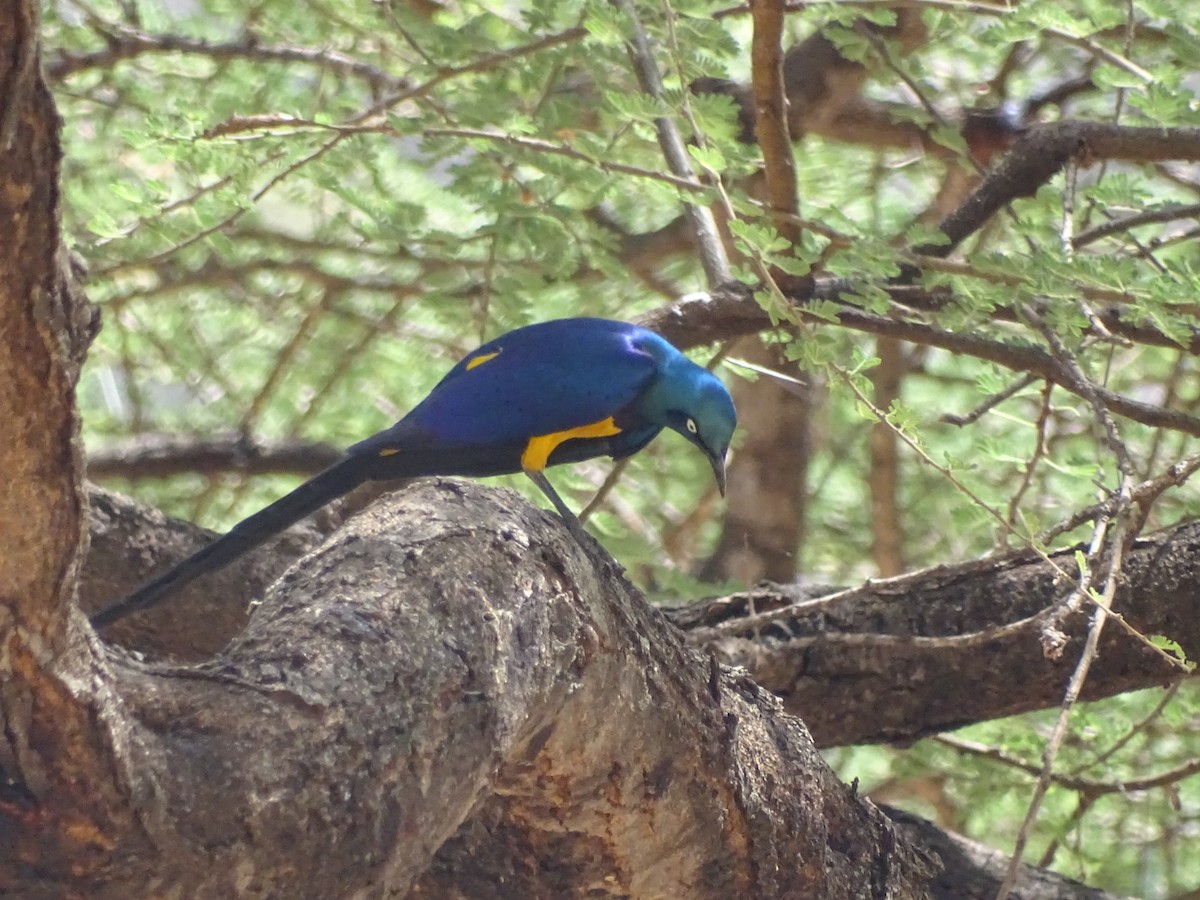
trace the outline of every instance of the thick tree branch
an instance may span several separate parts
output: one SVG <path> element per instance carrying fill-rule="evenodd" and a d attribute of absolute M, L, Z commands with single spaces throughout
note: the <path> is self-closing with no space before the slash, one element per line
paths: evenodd
<path fill-rule="evenodd" d="M 940 348 L 986 360 L 1021 373 L 1031 373 L 1076 394 L 1075 378 L 1051 355 L 1033 346 L 1008 343 L 968 333 L 946 331 L 925 323 L 847 309 L 836 314 L 840 324 L 855 330 Z M 730 285 L 711 295 L 687 298 L 643 316 L 640 323 L 660 332 L 678 345 L 685 348 L 762 331 L 773 326 L 767 313 L 753 300 L 748 286 Z M 1111 411 L 1129 420 L 1200 436 L 1200 418 L 1128 397 L 1099 387 L 1096 392 Z M 842 279 L 817 279 L 810 293 L 793 292 L 788 298 L 803 310 L 803 305 L 814 298 L 845 302 L 843 296 L 854 294 L 854 284 Z M 927 290 L 892 284 L 884 289 L 903 304 L 939 306 Z"/>
<path fill-rule="evenodd" d="M 799 721 L 782 714 L 776 698 L 698 655 L 632 589 L 601 552 L 583 550 L 555 520 L 506 493 L 455 482 L 428 483 L 353 520 L 336 539 L 280 580 L 234 643 L 211 664 L 189 669 L 148 668 L 114 656 L 104 676 L 75 690 L 121 700 L 108 713 L 138 748 L 119 804 L 131 818 L 97 833 L 96 868 L 54 886 L 101 898 L 142 895 L 147 884 L 172 885 L 197 897 L 240 895 L 246 871 L 263 895 L 321 899 L 362 890 L 497 897 L 576 896 L 585 883 L 615 896 L 728 896 L 860 898 L 886 883 L 889 897 L 922 897 L 933 863 L 893 833 L 887 820 L 838 782 L 820 760 Z M 56 822 L 83 799 L 66 789 L 37 801 L 45 821 Z M 46 827 L 18 831 L 15 858 L 35 862 L 46 844 Z"/>
<path fill-rule="evenodd" d="M 745 666 L 759 682 L 782 696 L 790 710 L 803 717 L 821 746 L 877 741 L 909 740 L 972 722 L 1057 705 L 1072 664 L 1070 649 L 1059 661 L 1042 658 L 1042 633 L 1062 592 L 1055 569 L 1027 554 L 943 568 L 867 585 L 829 605 L 815 598 L 822 592 L 793 587 L 764 587 L 702 605 L 673 610 L 670 617 L 696 641 L 713 649 L 727 662 Z M 245 564 L 181 597 L 163 616 L 134 620 L 136 629 L 112 637 L 146 652 L 196 659 L 222 646 L 243 624 L 246 603 L 313 540 L 301 533 L 252 556 Z M 1126 585 L 1114 609 L 1144 634 L 1163 633 L 1180 642 L 1191 658 L 1200 657 L 1200 624 L 1186 612 L 1200 600 L 1187 575 L 1200 566 L 1200 528 L 1189 526 L 1138 543 L 1129 556 Z M 163 543 L 161 519 L 147 516 L 122 499 L 93 491 L 94 508 L 103 512 L 93 523 L 93 552 L 84 573 L 83 596 L 92 609 L 124 593 L 149 573 L 148 553 L 157 559 L 179 559 L 205 539 L 206 532 L 174 522 L 171 539 Z M 1115 629 L 1107 637 L 1084 697 L 1095 698 L 1154 685 L 1178 677 L 1178 672 L 1126 634 Z M 753 626 L 739 624 L 751 614 L 773 613 L 799 601 L 805 605 L 775 622 Z M 1085 630 L 1086 610 L 1066 620 L 1063 632 L 1074 642 Z M 129 555 L 130 545 L 147 549 Z"/>
<path fill-rule="evenodd" d="M 695 642 L 712 648 L 726 663 L 745 666 L 758 682 L 783 697 L 788 709 L 803 717 L 819 746 L 881 741 L 908 741 L 969 723 L 1059 705 L 1087 631 L 1089 606 L 1065 617 L 1058 604 L 1069 590 L 1056 568 L 1030 554 L 1016 554 L 867 584 L 829 604 L 818 598 L 825 591 L 789 586 L 765 586 L 703 605 L 675 610 L 671 616 Z M 1200 526 L 1188 525 L 1135 543 L 1128 555 L 1113 610 L 1144 635 L 1165 634 L 1180 643 L 1190 658 L 1200 657 L 1200 620 L 1186 612 L 1200 603 L 1194 572 L 1200 567 Z M 1082 696 L 1095 699 L 1176 680 L 1182 673 L 1125 631 L 1107 630 Z M 1051 659 L 1041 652 L 1047 628 L 1061 629 L 1068 643 L 1062 655 Z M 1058 566 L 1074 571 L 1073 550 L 1057 555 Z M 798 604 L 794 614 L 775 618 L 792 604 Z M 753 623 L 765 612 L 773 621 Z"/>
<path fill-rule="evenodd" d="M 83 497 L 77 480 L 81 462 L 74 394 L 84 353 L 98 326 L 95 311 L 77 289 L 60 232 L 60 123 L 36 59 L 39 2 L 20 0 L 0 6 L 0 322 L 0 420 L 5 424 L 0 456 L 5 488 L 0 491 L 0 532 L 5 538 L 0 560 L 0 829 L 8 871 L 30 864 L 15 848 L 24 827 L 33 834 L 32 822 L 45 824 L 36 856 L 45 864 L 73 864 L 84 870 L 97 847 L 96 835 L 132 826 L 119 784 L 132 770 L 131 759 L 112 760 L 113 734 L 95 697 L 79 696 L 78 685 L 94 683 L 99 644 L 71 600 L 87 537 Z M 42 817 L 35 800 L 50 795 L 76 798 L 66 807 Z M 34 897 L 33 891 L 9 890 L 11 882 L 0 873 L 0 893 Z"/>
<path fill-rule="evenodd" d="M 762 838 L 763 814 L 783 826 L 787 813 L 765 812 L 755 784 L 770 771 L 776 800 L 794 792 L 786 784 L 792 753 L 805 739 L 750 682 L 713 671 L 685 650 L 623 582 L 535 512 L 504 493 L 448 481 L 416 488 L 362 516 L 277 586 L 244 635 L 214 663 L 194 670 L 144 670 L 117 663 L 115 685 L 136 717 L 173 735 L 169 745 L 150 738 L 141 777 L 169 771 L 166 788 L 185 792 L 190 801 L 171 823 L 186 835 L 193 817 L 216 842 L 225 834 L 252 834 L 252 847 L 221 844 L 219 867 L 205 855 L 203 895 L 221 895 L 239 854 L 251 852 L 272 888 L 303 898 L 358 877 L 340 864 L 350 857 L 368 861 L 369 877 L 397 886 L 414 876 L 423 896 L 456 891 L 472 896 L 570 896 L 581 878 L 627 896 L 669 895 L 694 846 L 708 858 L 745 859 L 729 839 Z M 917 820 L 907 821 L 927 841 L 974 850 L 955 854 L 933 897 L 953 897 L 951 885 L 989 885 L 996 857 Z M 807 768 L 802 792 L 820 791 L 834 828 L 850 822 L 859 835 L 880 827 L 874 815 Z M 828 680 L 809 670 L 824 724 L 862 709 L 842 704 L 864 686 L 844 667 Z M 295 834 L 280 835 L 273 824 L 295 820 L 294 803 L 340 836 L 339 854 L 297 851 Z M 708 834 L 699 801 L 717 784 L 733 784 L 739 824 Z M 735 863 L 692 883 L 723 897 L 741 888 L 761 896 L 787 896 L 785 887 L 745 882 Z M 1019 886 L 1043 885 L 1036 897 L 1104 897 L 1077 884 L 1025 867 Z M 831 874 L 823 885 L 805 882 L 800 896 L 866 896 Z M 915 605 L 911 594 L 888 605 L 917 621 L 958 614 Z M 227 742 L 236 747 L 237 770 L 214 784 L 207 761 L 228 758 Z M 841 872 L 840 858 L 801 837 L 800 860 L 821 860 Z M 910 656 L 881 664 L 890 677 L 923 670 L 925 658 Z M 834 642 L 817 660 L 862 653 Z M 969 672 L 944 681 L 934 672 L 929 683 L 978 685 Z M 404 847 L 388 861 L 381 843 L 393 834 Z M 1014 682 L 1004 659 L 993 658 L 998 682 Z M 297 888 L 294 860 L 313 858 Z M 520 861 L 556 859 L 556 866 L 524 867 Z M 655 747 L 669 748 L 669 762 L 651 759 Z M 1007 597 L 1018 576 L 995 589 Z M 117 882 L 95 896 L 119 896 Z M 185 857 L 172 865 L 196 875 Z M 194 616 L 189 604 L 179 604 L 177 615 Z M 753 758 L 753 771 L 730 775 Z M 963 898 L 986 896 L 963 886 Z M 298 769 L 286 760 L 315 760 Z M 335 776 L 344 790 L 326 789 Z M 265 806 L 252 797 L 278 798 Z"/>
<path fill-rule="evenodd" d="M 939 225 L 949 243 L 917 247 L 915 253 L 932 256 L 946 256 L 968 236 L 976 231 L 1007 203 L 1019 197 L 1031 196 L 1074 158 L 1084 167 L 1106 160 L 1143 163 L 1173 160 L 1200 161 L 1200 128 L 1150 128 L 1082 121 L 1065 121 L 1028 128 L 1016 141 L 1012 149 L 964 203 Z"/>
<path fill-rule="evenodd" d="M 238 560 L 224 570 L 184 589 L 174 602 L 121 621 L 106 634 L 106 639 L 152 658 L 191 661 L 211 658 L 245 626 L 250 605 L 289 565 L 316 544 L 320 535 L 310 526 L 298 526 Z M 126 497 L 92 486 L 88 491 L 90 549 L 80 577 L 78 596 L 82 609 L 90 615 L 124 597 L 150 577 L 201 548 L 216 536 L 210 530 L 169 518 Z"/>

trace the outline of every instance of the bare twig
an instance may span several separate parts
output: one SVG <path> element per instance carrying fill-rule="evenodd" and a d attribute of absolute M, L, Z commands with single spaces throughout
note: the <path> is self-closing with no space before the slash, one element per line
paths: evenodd
<path fill-rule="evenodd" d="M 729 265 L 714 217 L 708 208 L 697 204 L 684 202 L 684 211 L 692 227 L 696 247 L 710 290 L 731 281 Z M 663 100 L 663 86 L 654 56 L 632 0 L 615 0 L 616 4 L 627 16 L 631 26 L 631 37 L 628 43 L 629 53 L 642 90 L 656 100 Z M 674 175 L 686 181 L 697 182 L 683 140 L 673 120 L 664 116 L 654 120 L 659 143 L 669 168 Z"/>
<path fill-rule="evenodd" d="M 1160 475 L 1142 482 L 1132 489 L 1131 498 L 1145 509 L 1168 489 L 1182 485 L 1200 468 L 1200 454 L 1196 454 L 1173 463 Z M 1098 517 L 1114 515 L 1118 498 L 1111 498 L 1077 511 L 1058 524 L 1036 535 L 1037 543 L 1044 545 L 1087 522 L 1092 521 Z"/>
<path fill-rule="evenodd" d="M 1016 380 L 1007 387 L 991 395 L 966 415 L 944 414 L 940 417 L 939 421 L 959 427 L 971 425 L 996 406 L 1014 396 L 1025 388 L 1039 380 L 1038 375 L 1028 374 Z"/>
<path fill-rule="evenodd" d="M 88 53 L 60 52 L 45 63 L 47 78 L 58 81 L 87 70 L 113 67 L 119 63 L 150 54 L 186 54 L 224 61 L 236 59 L 304 64 L 362 79 L 378 90 L 395 91 L 407 86 L 407 80 L 393 75 L 350 55 L 331 50 L 283 45 L 266 45 L 251 36 L 237 41 L 214 42 L 177 35 L 152 35 L 121 23 L 101 22 L 94 26 L 104 40 L 104 48 Z"/>
<path fill-rule="evenodd" d="M 1200 216 L 1200 204 L 1173 205 L 1116 219 L 1088 230 L 1076 236 L 1073 241 L 1073 248 L 1079 249 L 1101 239 L 1148 224 L 1162 223 Z"/>
<path fill-rule="evenodd" d="M 1146 70 L 1127 58 L 1109 49 L 1089 38 L 1075 35 L 1067 31 L 1054 27 L 1047 27 L 1042 29 L 1043 33 L 1083 49 L 1097 58 L 1114 66 L 1123 69 L 1148 84 L 1154 83 L 1154 76 Z"/>
<path fill-rule="evenodd" d="M 1034 347 L 1013 345 L 961 332 L 949 332 L 920 323 L 900 320 L 854 311 L 837 312 L 839 323 L 854 329 L 874 334 L 890 335 L 915 343 L 933 346 L 991 361 L 1019 372 L 1031 373 L 1060 385 L 1072 393 L 1078 393 L 1075 380 L 1055 358 Z M 1200 436 L 1200 419 L 1180 412 L 1164 409 L 1155 404 L 1143 402 L 1097 386 L 1089 388 L 1113 412 L 1131 420 Z"/>
<path fill-rule="evenodd" d="M 248 432 L 254 429 L 256 422 L 274 391 L 289 370 L 290 366 L 325 317 L 338 292 L 326 289 L 321 291 L 320 300 L 308 309 L 291 336 L 280 350 L 273 354 L 273 362 L 269 373 L 244 409 L 238 427 L 241 432 Z"/>
<path fill-rule="evenodd" d="M 1140 720 L 1132 725 L 1125 733 L 1104 751 L 1085 764 L 1081 765 L 1075 774 L 1102 765 L 1125 746 L 1136 736 L 1144 732 L 1150 724 L 1160 717 L 1163 712 L 1176 696 L 1182 684 L 1182 680 L 1178 680 L 1167 686 L 1153 709 Z"/>
<path fill-rule="evenodd" d="M 699 194 L 711 194 L 714 189 L 693 179 L 616 162 L 600 159 L 564 144 L 489 130 L 435 127 L 424 129 L 423 134 L 430 136 L 448 136 L 492 141 L 528 150 L 556 155 L 578 160 L 605 172 L 622 174 L 662 182 L 685 192 Z"/>
<path fill-rule="evenodd" d="M 1031 322 L 1043 335 L 1053 350 L 1055 358 L 1062 364 L 1072 383 L 1066 386 L 1091 404 L 1098 420 L 1104 429 L 1107 443 L 1116 458 L 1121 473 L 1127 478 L 1134 478 L 1134 467 L 1127 448 L 1119 435 L 1117 427 L 1098 388 L 1083 372 L 1074 356 L 1065 346 L 1055 331 L 1049 327 L 1039 314 L 1026 307 L 1022 311 Z"/>
<path fill-rule="evenodd" d="M 1045 454 L 1046 434 L 1050 419 L 1053 385 L 1048 382 L 1043 385 L 1041 406 L 1035 426 L 1035 447 L 1024 465 L 1020 484 L 1009 499 L 1007 510 L 1007 519 L 1015 532 L 1021 501 L 1032 482 L 1036 467 Z"/>
<path fill-rule="evenodd" d="M 1172 769 L 1153 776 L 1107 781 L 1094 781 L 1075 776 L 1053 774 L 1051 780 L 1056 785 L 1094 798 L 1107 795 L 1149 790 L 1171 784 L 1200 772 L 1200 759 L 1193 759 Z M 993 761 L 1033 776 L 1040 776 L 1043 768 L 999 748 L 961 738 L 951 734 L 939 734 L 931 740 L 962 753 Z"/>
<path fill-rule="evenodd" d="M 1081 604 L 1090 594 L 1094 602 L 1092 620 L 1082 653 L 1067 688 L 1053 729 L 1043 755 L 1043 767 L 1015 842 L 1013 857 L 997 895 L 997 900 L 1006 900 L 1014 885 L 1027 841 L 1053 777 L 1053 770 L 1057 755 L 1066 736 L 1072 710 L 1081 695 L 1088 672 L 1098 650 L 1101 633 L 1109 616 L 1119 580 L 1122 574 L 1124 556 L 1136 533 L 1134 529 L 1132 483 L 1134 468 L 1129 452 L 1105 403 L 1059 336 L 1035 313 L 1025 309 L 1025 314 L 1048 342 L 1056 358 L 1068 373 L 1076 393 L 1088 400 L 1103 430 L 1108 448 L 1118 463 L 1119 481 L 1113 514 L 1117 524 L 1110 543 L 1108 539 L 1109 519 L 1103 515 L 1096 518 L 1091 545 L 1070 600 L 1073 605 Z M 1096 597 L 1090 586 L 1102 568 L 1104 573 L 1104 591 Z"/>
<path fill-rule="evenodd" d="M 1111 551 L 1105 567 L 1107 571 L 1103 592 L 1096 598 L 1091 625 L 1079 661 L 1067 687 L 1059 713 L 1043 754 L 1043 765 L 1024 820 L 1018 832 L 1012 858 L 995 900 L 1006 900 L 1013 888 L 1029 835 L 1053 776 L 1053 766 L 1067 732 L 1071 714 L 1083 688 L 1089 670 L 1098 650 L 1101 633 L 1108 616 L 1121 572 L 1125 550 L 1133 536 L 1129 529 L 1128 509 L 1130 501 L 1129 479 L 1122 473 L 1117 527 L 1112 539 Z M 1098 523 L 1088 558 L 1089 563 L 1080 578 L 1087 579 L 1102 550 L 1107 529 Z M 1082 579 L 1074 596 L 1082 600 L 1086 588 Z"/>

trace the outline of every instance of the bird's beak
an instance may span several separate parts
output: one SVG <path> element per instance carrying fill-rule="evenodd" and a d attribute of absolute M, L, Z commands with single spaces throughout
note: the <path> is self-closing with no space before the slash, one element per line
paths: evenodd
<path fill-rule="evenodd" d="M 717 454 L 709 454 L 709 459 L 721 496 L 725 497 L 726 489 L 725 453 Z"/>

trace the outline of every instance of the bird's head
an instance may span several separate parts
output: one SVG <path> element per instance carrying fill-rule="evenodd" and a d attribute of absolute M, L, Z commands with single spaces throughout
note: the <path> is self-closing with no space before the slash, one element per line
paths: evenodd
<path fill-rule="evenodd" d="M 730 394 L 722 382 L 709 371 L 681 357 L 682 364 L 670 367 L 661 381 L 657 399 L 663 414 L 663 424 L 677 432 L 699 448 L 710 462 L 721 494 L 725 493 L 725 458 L 736 424 L 736 413 Z"/>

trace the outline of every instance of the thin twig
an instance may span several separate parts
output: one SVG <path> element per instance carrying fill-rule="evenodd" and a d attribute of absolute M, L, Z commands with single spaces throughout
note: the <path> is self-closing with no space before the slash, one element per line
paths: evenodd
<path fill-rule="evenodd" d="M 1160 475 L 1142 482 L 1131 490 L 1131 498 L 1144 508 L 1149 506 L 1163 493 L 1172 487 L 1182 486 L 1200 467 L 1200 453 L 1175 462 Z M 1035 539 L 1037 544 L 1046 545 L 1061 535 L 1073 530 L 1083 524 L 1102 516 L 1112 516 L 1117 504 L 1117 498 L 1113 497 L 1077 511 L 1058 524 L 1039 533 Z"/>
<path fill-rule="evenodd" d="M 1101 60 L 1126 71 L 1148 84 L 1154 83 L 1154 75 L 1122 55 L 1108 49 L 1088 38 L 1075 35 L 1061 29 L 1053 27 L 1046 27 L 1041 30 L 1046 34 L 1086 50 L 1094 56 Z"/>
<path fill-rule="evenodd" d="M 219 43 L 177 35 L 151 35 L 124 24 L 104 21 L 94 23 L 94 27 L 104 41 L 104 49 L 86 53 L 60 52 L 45 64 L 47 78 L 61 80 L 83 71 L 99 68 L 110 68 L 121 62 L 149 54 L 180 54 L 202 56 L 215 60 L 245 59 L 259 61 L 305 64 L 366 80 L 373 88 L 395 90 L 407 86 L 406 79 L 392 75 L 355 57 L 332 50 L 282 45 L 265 45 L 253 38 Z"/>
<path fill-rule="evenodd" d="M 1104 430 L 1108 446 L 1115 456 L 1122 475 L 1130 479 L 1134 478 L 1135 470 L 1129 452 L 1119 435 L 1118 429 L 1098 388 L 1083 372 L 1074 356 L 1065 346 L 1055 331 L 1049 327 L 1039 314 L 1027 307 L 1023 307 L 1022 312 L 1043 335 L 1052 349 L 1056 358 L 1069 374 L 1072 384 L 1067 386 L 1091 404 Z"/>
<path fill-rule="evenodd" d="M 1109 616 L 1123 565 L 1124 555 L 1134 537 L 1132 485 L 1135 470 L 1128 450 L 1121 438 L 1111 414 L 1073 355 L 1054 331 L 1035 313 L 1026 309 L 1025 314 L 1048 342 L 1056 357 L 1073 379 L 1075 391 L 1088 400 L 1103 428 L 1107 445 L 1117 462 L 1119 477 L 1114 514 L 1117 524 L 1111 543 L 1107 540 L 1109 518 L 1097 516 L 1091 544 L 1071 601 L 1080 603 L 1091 594 L 1090 584 L 1101 564 L 1101 554 L 1107 547 L 1109 551 L 1104 563 L 1104 589 L 1099 597 L 1094 597 L 1094 612 L 1085 645 L 1064 696 L 1056 722 L 1043 754 L 1043 768 L 1016 839 L 1012 858 L 995 900 L 1006 900 L 1014 885 L 1027 842 L 1052 779 L 1055 761 L 1067 732 L 1071 713 L 1082 692 L 1089 670 L 1098 650 L 1101 633 Z"/>
<path fill-rule="evenodd" d="M 309 308 L 288 340 L 280 350 L 272 354 L 273 362 L 269 373 L 244 409 L 238 427 L 239 432 L 248 433 L 254 430 L 259 417 L 275 390 L 288 372 L 291 364 L 306 345 L 341 292 L 327 288 L 321 291 L 321 299 Z"/>
<path fill-rule="evenodd" d="M 1076 236 L 1073 241 L 1073 248 L 1079 249 L 1100 239 L 1118 234 L 1143 225 L 1161 223 L 1200 216 L 1200 204 L 1181 204 L 1144 212 L 1116 219 L 1088 230 Z"/>
<path fill-rule="evenodd" d="M 1074 218 L 1074 207 L 1079 166 L 1077 158 L 1073 156 L 1067 162 L 1064 174 L 1064 189 L 1062 197 L 1062 223 L 1060 231 L 1060 240 L 1062 251 L 1066 257 L 1070 258 L 1073 252 Z"/>
<path fill-rule="evenodd" d="M 709 186 L 688 178 L 617 162 L 600 159 L 564 144 L 489 130 L 434 127 L 423 129 L 422 134 L 432 137 L 449 136 L 470 139 L 483 139 L 537 152 L 547 153 L 578 160 L 608 173 L 617 173 L 662 182 L 685 192 L 699 194 L 711 194 L 714 190 Z"/>
<path fill-rule="evenodd" d="M 714 217 L 707 207 L 685 201 L 684 211 L 692 227 L 694 241 L 710 289 L 714 289 L 730 281 L 732 277 L 726 255 Z M 643 91 L 656 100 L 662 101 L 664 96 L 663 85 L 648 39 L 632 0 L 614 0 L 629 19 L 631 33 L 628 48 L 635 72 Z M 683 140 L 673 120 L 665 116 L 654 119 L 658 140 L 669 168 L 674 175 L 686 181 L 697 182 Z"/>
<path fill-rule="evenodd" d="M 1130 502 L 1128 478 L 1122 473 L 1121 480 L 1119 515 L 1108 562 L 1104 590 L 1095 603 L 1092 621 L 1079 661 L 1068 685 L 1053 729 L 1043 754 L 1043 765 L 1023 822 L 1018 832 L 1006 875 L 997 893 L 996 900 L 1006 900 L 1014 886 L 1031 830 L 1053 777 L 1053 766 L 1067 733 L 1071 713 L 1081 693 L 1091 665 L 1097 654 L 1101 634 L 1114 598 L 1127 545 L 1133 536 L 1129 529 L 1128 507 Z M 1098 524 L 1077 594 L 1082 600 L 1085 581 L 1102 549 L 1107 529 Z"/>
<path fill-rule="evenodd" d="M 1200 759 L 1193 759 L 1172 769 L 1153 776 L 1109 781 L 1094 781 L 1078 777 L 1059 774 L 1052 775 L 1052 780 L 1055 785 L 1092 797 L 1149 790 L 1171 784 L 1200 772 Z M 1033 776 L 1040 776 L 1043 768 L 996 747 L 963 739 L 953 734 L 938 734 L 931 740 L 962 753 L 993 761 Z"/>
<path fill-rule="evenodd" d="M 1038 464 L 1045 454 L 1046 435 L 1051 413 L 1051 401 L 1054 387 L 1052 383 L 1047 382 L 1043 385 L 1041 406 L 1035 426 L 1035 446 L 1029 458 L 1024 465 L 1020 484 L 1010 498 L 1007 507 L 1007 518 L 1013 531 L 1016 529 L 1021 500 L 1032 483 L 1034 473 Z"/>
<path fill-rule="evenodd" d="M 235 223 L 251 209 L 268 193 L 300 169 L 324 155 L 335 147 L 349 135 L 345 133 L 338 133 L 309 153 L 296 160 L 268 181 L 251 196 L 248 202 L 220 221 L 190 236 L 184 240 L 156 254 L 133 262 L 121 262 L 102 270 L 95 274 L 106 276 L 125 269 L 137 267 L 152 266 L 222 230 Z"/>
<path fill-rule="evenodd" d="M 912 257 L 912 262 L 924 271 L 931 271 L 976 278 L 989 283 L 1021 287 L 1033 288 L 1027 279 L 1015 274 L 1000 272 L 991 272 L 963 262 L 922 255 Z M 1131 291 L 1119 291 L 1075 282 L 1071 286 L 1083 296 L 1096 301 L 1123 304 L 1132 304 L 1144 299 L 1146 295 Z"/>
<path fill-rule="evenodd" d="M 1034 373 L 1063 387 L 1072 393 L 1079 394 L 1075 381 L 1057 360 L 1037 348 L 1005 343 L 962 332 L 948 332 L 928 325 L 855 311 L 844 311 L 836 314 L 838 321 L 844 326 L 867 333 L 891 335 L 914 343 L 937 347 L 993 362 L 1016 371 Z M 1128 397 L 1098 386 L 1092 386 L 1091 391 L 1102 400 L 1109 409 L 1125 418 L 1145 424 L 1172 429 L 1200 437 L 1200 418 Z"/>
<path fill-rule="evenodd" d="M 395 92 L 381 99 L 345 122 L 344 125 L 354 125 L 369 121 L 402 103 L 425 96 L 438 86 L 463 75 L 484 72 L 547 49 L 580 40 L 588 34 L 587 29 L 580 25 L 554 34 L 544 36 L 528 43 L 487 55 L 464 65 L 442 69 L 424 82 Z"/>
<path fill-rule="evenodd" d="M 630 461 L 629 457 L 618 461 L 614 464 L 593 496 L 579 513 L 577 517 L 581 523 L 587 521 L 604 503 L 623 475 Z"/>
<path fill-rule="evenodd" d="M 998 405 L 1014 396 L 1025 388 L 1041 379 L 1036 374 L 1027 374 L 1003 389 L 989 396 L 969 413 L 965 415 L 948 414 L 941 415 L 938 421 L 958 427 L 964 427 L 975 423 L 985 414 Z"/>
<path fill-rule="evenodd" d="M 1088 762 L 1080 766 L 1076 773 L 1102 765 L 1125 746 L 1136 736 L 1142 732 L 1156 719 L 1161 716 L 1166 707 L 1175 697 L 1183 683 L 1182 680 L 1177 680 L 1168 686 L 1153 709 L 1138 722 L 1131 726 L 1128 731 L 1105 750 Z"/>

